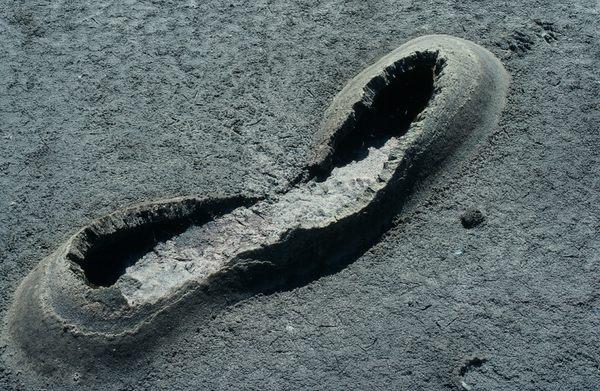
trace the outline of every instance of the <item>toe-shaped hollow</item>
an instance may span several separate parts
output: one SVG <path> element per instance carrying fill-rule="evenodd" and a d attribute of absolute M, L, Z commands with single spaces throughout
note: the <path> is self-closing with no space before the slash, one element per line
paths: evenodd
<path fill-rule="evenodd" d="M 400 58 L 388 65 L 362 85 L 349 84 L 336 97 L 332 105 L 344 104 L 352 109 L 347 112 L 330 112 L 326 115 L 322 131 L 327 138 L 317 149 L 317 156 L 311 163 L 310 170 L 316 176 L 324 177 L 335 167 L 339 167 L 355 160 L 359 160 L 367 154 L 369 148 L 377 148 L 384 144 L 390 137 L 400 137 L 406 133 L 432 99 L 436 91 L 436 79 L 443 69 L 445 61 L 437 51 L 422 51 Z M 347 95 L 352 95 L 357 88 L 363 91 L 355 102 L 347 102 Z M 346 115 L 342 119 L 337 116 Z"/>

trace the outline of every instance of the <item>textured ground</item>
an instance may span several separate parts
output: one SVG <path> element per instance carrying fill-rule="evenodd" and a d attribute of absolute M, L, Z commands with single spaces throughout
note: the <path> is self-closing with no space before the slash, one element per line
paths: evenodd
<path fill-rule="evenodd" d="M 593 1 L 520 3 L 353 1 L 302 2 L 226 1 L 148 2 L 54 1 L 29 0 L 0 2 L 0 313 L 2 317 L 20 280 L 46 255 L 88 220 L 135 202 L 180 195 L 205 194 L 269 193 L 285 186 L 307 161 L 321 115 L 335 93 L 356 73 L 410 38 L 429 33 L 446 33 L 473 40 L 496 53 L 512 76 L 508 105 L 497 130 L 466 161 L 454 162 L 420 189 L 410 209 L 380 243 L 347 268 L 301 288 L 248 300 L 224 310 L 207 323 L 193 315 L 152 352 L 132 352 L 132 364 L 110 370 L 94 368 L 65 377 L 41 376 L 29 367 L 16 368 L 0 363 L 0 389 L 332 389 L 392 389 L 555 390 L 600 388 L 600 283 L 600 199 L 600 81 L 597 60 L 600 56 L 600 3 Z M 480 208 L 487 218 L 482 225 L 466 231 L 459 218 L 470 206 Z"/>

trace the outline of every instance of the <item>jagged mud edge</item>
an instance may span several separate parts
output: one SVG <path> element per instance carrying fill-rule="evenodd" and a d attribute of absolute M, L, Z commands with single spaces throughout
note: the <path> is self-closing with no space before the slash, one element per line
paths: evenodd
<path fill-rule="evenodd" d="M 101 353 L 112 346 L 135 343 L 144 337 L 145 325 L 149 324 L 169 307 L 184 299 L 194 291 L 185 286 L 172 295 L 164 302 L 159 302 L 141 313 L 141 319 L 137 322 L 131 322 L 131 328 L 116 329 L 114 333 L 85 330 L 61 316 L 56 310 L 54 303 L 48 301 L 47 291 L 48 287 L 44 278 L 56 261 L 67 262 L 70 268 L 80 279 L 84 279 L 83 272 L 72 259 L 81 256 L 85 249 L 90 232 L 96 232 L 101 237 L 122 228 L 117 222 L 124 224 L 130 229 L 139 226 L 170 220 L 193 218 L 197 213 L 210 213 L 214 210 L 226 211 L 241 206 L 249 206 L 261 198 L 246 196 L 234 197 L 182 197 L 141 204 L 103 216 L 80 230 L 49 256 L 40 262 L 33 271 L 28 274 L 18 287 L 5 322 L 4 338 L 17 344 L 29 358 L 34 358 L 36 362 L 47 364 L 57 357 L 61 356 L 60 352 L 73 356 L 75 352 L 88 355 Z M 213 277 L 218 279 L 219 273 Z"/>

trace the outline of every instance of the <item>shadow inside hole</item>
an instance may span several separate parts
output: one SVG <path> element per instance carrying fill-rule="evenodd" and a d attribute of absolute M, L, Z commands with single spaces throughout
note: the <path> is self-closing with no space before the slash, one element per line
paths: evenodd
<path fill-rule="evenodd" d="M 368 148 L 381 148 L 391 137 L 400 137 L 407 133 L 411 125 L 422 111 L 426 108 L 434 93 L 435 79 L 443 67 L 443 60 L 438 60 L 438 52 L 418 52 L 411 56 L 401 59 L 387 68 L 382 75 L 377 76 L 368 83 L 365 89 L 366 98 L 354 105 L 354 116 L 344 124 L 340 132 L 340 137 L 334 140 L 333 147 L 334 151 L 330 168 L 341 167 L 353 161 L 363 160 L 368 154 Z M 318 176 L 318 180 L 325 180 L 330 175 L 330 170 Z M 364 102 L 372 98 L 372 102 Z"/>
<path fill-rule="evenodd" d="M 217 217 L 230 212 L 235 208 L 252 204 L 257 200 L 243 197 L 233 197 L 202 201 L 190 199 L 155 205 L 147 210 L 142 209 L 126 212 L 119 219 L 110 216 L 100 219 L 80 232 L 73 241 L 71 251 L 67 254 L 67 258 L 79 266 L 85 278 L 87 284 L 92 287 L 111 286 L 125 273 L 126 269 L 134 264 L 146 254 L 150 252 L 158 243 L 166 241 L 183 232 L 193 225 L 202 225 Z M 114 230 L 115 222 L 120 219 L 126 221 L 125 226 Z"/>
<path fill-rule="evenodd" d="M 400 137 L 408 131 L 411 124 L 428 104 L 434 92 L 435 79 L 443 65 L 435 52 L 420 52 L 396 62 L 387 68 L 383 74 L 372 79 L 365 87 L 372 99 L 372 103 L 358 102 L 354 105 L 355 115 L 339 131 L 341 136 L 334 142 L 333 167 L 339 167 L 364 158 L 368 153 L 369 148 L 379 148 L 392 137 Z M 76 251 L 68 253 L 69 259 L 81 267 L 87 283 L 93 287 L 113 285 L 126 270 L 154 248 L 157 243 L 166 241 L 183 232 L 192 225 L 201 225 L 238 207 L 251 204 L 240 197 L 235 200 L 216 200 L 201 206 L 197 205 L 173 204 L 164 210 L 138 211 L 136 215 L 125 217 L 135 224 L 127 224 L 125 228 L 110 230 L 111 219 L 106 219 L 83 231 L 75 242 Z M 384 231 L 394 214 L 388 208 L 382 217 L 377 209 L 361 214 L 360 218 L 367 216 L 379 216 L 374 220 L 350 223 L 345 230 L 333 232 L 329 241 L 325 243 L 317 238 L 308 242 L 324 244 L 310 251 L 285 244 L 265 251 L 274 251 L 268 258 L 287 258 L 304 252 L 311 260 L 310 273 L 299 273 L 293 263 L 307 265 L 303 262 L 284 262 L 289 273 L 282 272 L 282 276 L 287 275 L 289 279 L 284 285 L 297 286 L 308 282 L 316 277 L 334 272 L 350 263 L 375 242 Z M 347 236 L 361 242 L 351 254 L 342 250 Z M 302 237 L 325 234 L 317 230 L 298 234 Z M 180 208 L 181 212 L 173 214 L 173 208 Z M 257 280 L 261 280 L 259 271 L 255 270 Z M 306 239 L 299 239 L 297 243 L 307 243 Z M 401 204 L 401 198 L 395 198 L 395 202 Z M 356 216 L 351 216 L 347 221 L 352 222 Z"/>
<path fill-rule="evenodd" d="M 111 286 L 125 273 L 126 269 L 134 264 L 160 242 L 164 242 L 185 231 L 194 222 L 174 221 L 140 227 L 130 230 L 119 231 L 111 235 L 107 235 L 93 245 L 87 253 L 84 270 L 86 279 L 91 286 Z"/>

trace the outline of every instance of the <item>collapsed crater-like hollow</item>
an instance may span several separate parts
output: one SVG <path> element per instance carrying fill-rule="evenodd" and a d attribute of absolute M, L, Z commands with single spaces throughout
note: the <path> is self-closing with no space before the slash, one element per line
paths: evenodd
<path fill-rule="evenodd" d="M 332 168 L 344 166 L 352 161 L 360 160 L 368 154 L 369 148 L 379 148 L 389 139 L 393 137 L 400 137 L 407 133 L 411 125 L 428 105 L 436 91 L 435 86 L 436 77 L 441 73 L 445 63 L 444 59 L 438 57 L 438 51 L 432 52 L 417 52 L 410 56 L 400 59 L 389 66 L 380 74 L 369 81 L 365 86 L 363 99 L 354 104 L 353 109 L 354 113 L 331 137 L 332 152 L 329 169 L 324 172 L 321 168 L 316 168 L 319 179 L 326 178 Z"/>
<path fill-rule="evenodd" d="M 176 200 L 155 205 L 152 209 L 134 208 L 115 215 L 110 215 L 98 220 L 77 234 L 67 255 L 68 259 L 76 264 L 83 275 L 87 284 L 92 287 L 112 286 L 125 271 L 158 243 L 163 242 L 181 233 L 193 225 L 201 225 L 220 215 L 230 212 L 236 207 L 250 204 L 255 201 L 241 197 L 234 197 L 209 201 L 191 198 Z"/>
<path fill-rule="evenodd" d="M 169 239 L 185 230 L 193 222 L 182 220 L 175 220 L 149 224 L 105 235 L 99 240 L 93 241 L 79 264 L 83 269 L 86 279 L 91 286 L 112 286 L 126 270 L 158 243 Z"/>

